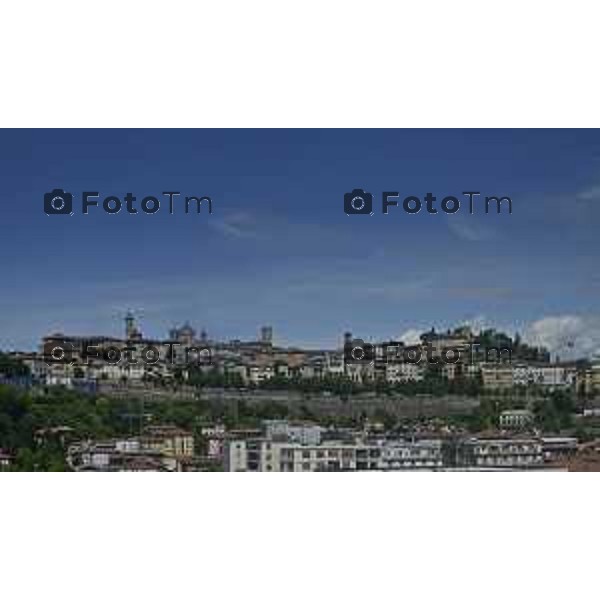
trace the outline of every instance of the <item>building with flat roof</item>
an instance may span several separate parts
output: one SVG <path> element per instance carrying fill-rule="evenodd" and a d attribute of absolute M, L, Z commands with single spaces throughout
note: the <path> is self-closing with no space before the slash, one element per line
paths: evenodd
<path fill-rule="evenodd" d="M 534 416 L 531 411 L 526 409 L 520 410 L 515 409 L 513 410 L 506 410 L 501 413 L 499 419 L 499 426 L 503 429 L 523 429 L 533 424 Z"/>

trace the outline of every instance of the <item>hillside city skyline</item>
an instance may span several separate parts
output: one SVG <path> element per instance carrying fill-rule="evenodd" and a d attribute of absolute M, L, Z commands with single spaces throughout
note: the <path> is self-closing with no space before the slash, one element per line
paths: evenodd
<path fill-rule="evenodd" d="M 411 328 L 400 335 L 389 335 L 376 338 L 367 331 L 358 332 L 348 329 L 339 331 L 333 343 L 329 347 L 309 342 L 304 344 L 294 343 L 279 336 L 278 330 L 273 343 L 284 348 L 301 348 L 314 351 L 318 350 L 335 351 L 343 347 L 345 334 L 349 332 L 355 333 L 367 342 L 372 343 L 394 340 L 408 345 L 417 344 L 423 334 L 433 330 L 439 333 L 449 332 L 462 327 L 469 327 L 475 335 L 487 330 L 494 330 L 513 337 L 517 336 L 530 345 L 544 348 L 549 351 L 553 359 L 562 358 L 571 360 L 593 358 L 600 354 L 600 347 L 591 346 L 579 353 L 576 344 L 577 320 L 561 318 L 562 326 L 556 325 L 557 336 L 546 334 L 543 325 L 555 319 L 542 319 L 522 331 L 516 330 L 505 330 L 481 319 L 450 324 L 441 327 L 432 325 L 423 329 Z M 27 347 L 10 347 L 0 348 L 4 351 L 35 351 L 43 337 L 57 334 L 70 335 L 82 338 L 100 336 L 112 337 L 118 339 L 123 337 L 122 323 L 128 313 L 144 326 L 144 337 L 151 339 L 170 339 L 168 333 L 180 327 L 192 327 L 195 332 L 206 334 L 211 341 L 228 342 L 232 340 L 248 340 L 259 339 L 261 325 L 257 324 L 255 331 L 246 336 L 220 337 L 210 328 L 204 326 L 198 327 L 190 318 L 178 323 L 172 323 L 163 331 L 139 320 L 133 311 L 127 311 L 121 319 L 115 319 L 116 323 L 109 331 L 72 331 L 59 327 L 42 332 L 34 343 Z M 268 328 L 274 329 L 270 324 Z"/>
<path fill-rule="evenodd" d="M 600 201 L 600 132 L 587 130 L 66 130 L 6 130 L 0 143 L 4 230 L 0 242 L 0 267 L 5 274 L 0 315 L 0 348 L 32 349 L 43 331 L 116 332 L 115 322 L 129 308 L 140 312 L 150 336 L 186 320 L 210 327 L 219 338 L 251 337 L 257 323 L 271 323 L 286 344 L 331 348 L 343 330 L 366 331 L 375 338 L 408 336 L 433 326 L 442 330 L 463 323 L 481 323 L 543 343 L 556 353 L 589 357 L 600 345 L 600 318 L 598 310 L 597 235 Z M 100 201 L 111 194 L 123 199 L 128 192 L 140 199 L 169 190 L 212 199 L 212 213 L 186 214 L 179 207 L 172 216 L 165 209 L 153 214 L 107 214 L 99 205 L 82 215 L 80 205 L 72 216 L 45 214 L 43 196 L 58 187 L 79 198 L 83 190 L 97 191 Z M 476 189 L 486 195 L 511 196 L 512 214 L 407 213 L 399 206 L 381 214 L 381 193 L 386 190 L 422 198 L 431 191 L 438 199 Z M 374 194 L 374 215 L 346 215 L 343 196 L 358 187 Z"/>

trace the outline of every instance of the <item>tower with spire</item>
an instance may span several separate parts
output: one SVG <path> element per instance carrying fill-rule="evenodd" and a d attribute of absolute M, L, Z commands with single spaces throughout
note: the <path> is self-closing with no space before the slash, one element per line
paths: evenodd
<path fill-rule="evenodd" d="M 141 335 L 137 327 L 135 322 L 135 318 L 132 311 L 128 311 L 125 318 L 125 338 L 128 340 L 140 339 Z"/>

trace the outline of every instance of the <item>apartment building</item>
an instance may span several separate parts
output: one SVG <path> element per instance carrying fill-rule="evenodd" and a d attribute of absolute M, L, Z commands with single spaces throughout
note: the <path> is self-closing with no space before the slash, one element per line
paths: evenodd
<path fill-rule="evenodd" d="M 73 444 L 69 447 L 67 455 L 67 462 L 72 470 L 79 471 L 175 471 L 180 470 L 179 462 L 175 457 L 166 455 L 161 452 L 143 448 L 139 440 L 135 439 L 127 439 L 125 440 L 108 440 L 94 442 L 90 441 Z"/>
<path fill-rule="evenodd" d="M 340 376 L 344 374 L 344 363 L 343 354 L 339 353 L 335 353 L 327 353 L 325 357 L 325 371 L 327 375 L 336 376 Z"/>
<path fill-rule="evenodd" d="M 403 383 L 413 381 L 419 381 L 423 380 L 424 374 L 424 369 L 423 365 L 406 362 L 393 362 L 385 364 L 385 380 L 389 383 Z"/>
<path fill-rule="evenodd" d="M 576 376 L 576 384 L 579 391 L 587 395 L 592 395 L 600 393 L 600 358 L 594 358 L 589 367 L 581 370 Z"/>
<path fill-rule="evenodd" d="M 514 385 L 535 385 L 550 388 L 562 388 L 574 386 L 577 370 L 573 364 L 543 364 L 539 365 L 531 364 L 518 364 L 513 366 L 513 375 Z"/>
<path fill-rule="evenodd" d="M 265 381 L 270 379 L 275 376 L 275 370 L 273 366 L 267 365 L 262 366 L 254 364 L 247 367 L 245 380 L 255 385 L 258 385 Z"/>
<path fill-rule="evenodd" d="M 364 437 L 354 430 L 346 435 L 323 441 L 319 444 L 304 444 L 261 437 L 245 438 L 239 437 L 230 439 L 224 446 L 224 468 L 229 471 L 295 472 L 376 470 L 381 471 L 463 469 L 467 470 L 522 469 L 537 469 L 554 464 L 574 454 L 578 447 L 576 438 L 551 436 L 543 437 L 524 436 L 477 438 L 461 437 L 388 439 L 381 437 Z"/>
<path fill-rule="evenodd" d="M 517 468 L 522 469 L 542 466 L 544 462 L 543 448 L 541 440 L 530 438 L 493 438 L 491 439 L 473 439 L 462 442 L 460 447 L 461 463 L 466 466 L 485 468 L 503 468 L 512 469 Z"/>
<path fill-rule="evenodd" d="M 515 386 L 539 386 L 550 390 L 555 389 L 566 389 L 574 386 L 576 381 L 577 369 L 573 364 L 545 364 L 539 365 L 527 364 L 505 365 L 501 364 L 491 365 L 487 364 L 481 368 L 483 383 L 485 388 L 498 390 L 509 389 Z"/>
<path fill-rule="evenodd" d="M 509 365 L 485 365 L 481 370 L 483 385 L 485 389 L 500 390 L 511 389 L 514 385 L 513 368 Z"/>
<path fill-rule="evenodd" d="M 573 437 L 564 437 L 557 436 L 553 437 L 540 437 L 545 463 L 553 463 L 565 461 L 576 455 L 579 445 L 577 438 Z"/>
<path fill-rule="evenodd" d="M 193 457 L 194 453 L 194 439 L 193 434 L 177 427 L 171 426 L 150 426 L 145 429 L 144 434 L 140 437 L 139 441 L 141 449 L 158 453 L 165 456 L 174 457 Z"/>
<path fill-rule="evenodd" d="M 432 469 L 435 468 L 442 468 L 444 465 L 443 442 L 440 440 L 418 440 L 410 442 L 401 441 L 382 445 L 379 467 L 382 470 Z"/>
<path fill-rule="evenodd" d="M 225 468 L 229 471 L 277 471 L 300 472 L 331 471 L 362 470 L 377 470 L 380 466 L 381 447 L 338 442 L 328 442 L 318 445 L 302 445 L 297 443 L 273 442 L 263 439 L 255 440 L 235 440 L 230 442 L 225 453 Z"/>
<path fill-rule="evenodd" d="M 226 469 L 230 471 L 278 471 L 301 472 L 330 471 L 396 470 L 443 468 L 443 442 L 439 440 L 424 440 L 363 443 L 339 440 L 326 442 L 319 444 L 304 444 L 288 442 L 276 442 L 264 439 L 232 440 L 226 450 Z"/>
<path fill-rule="evenodd" d="M 523 429 L 533 424 L 534 416 L 530 410 L 505 410 L 500 414 L 499 423 L 500 428 L 505 429 Z"/>
<path fill-rule="evenodd" d="M 345 367 L 345 375 L 354 382 L 361 383 L 371 381 L 375 378 L 375 366 L 373 363 L 367 364 L 346 362 Z"/>
<path fill-rule="evenodd" d="M 267 439 L 275 441 L 287 441 L 304 445 L 318 445 L 321 441 L 321 437 L 324 427 L 312 423 L 292 422 L 281 420 L 267 420 L 263 421 L 264 434 Z"/>

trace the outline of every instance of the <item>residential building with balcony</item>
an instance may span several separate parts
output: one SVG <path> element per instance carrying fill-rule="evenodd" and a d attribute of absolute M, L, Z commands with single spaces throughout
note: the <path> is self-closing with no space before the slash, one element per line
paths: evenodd
<path fill-rule="evenodd" d="M 491 439 L 474 439 L 463 441 L 461 445 L 461 461 L 464 466 L 468 466 L 484 468 L 501 468 L 512 469 L 517 468 L 521 469 L 539 467 L 543 465 L 544 459 L 542 443 L 538 438 L 493 438 Z"/>
<path fill-rule="evenodd" d="M 534 416 L 531 411 L 523 409 L 524 410 L 506 410 L 501 413 L 499 419 L 499 425 L 501 429 L 524 429 L 533 424 Z"/>

